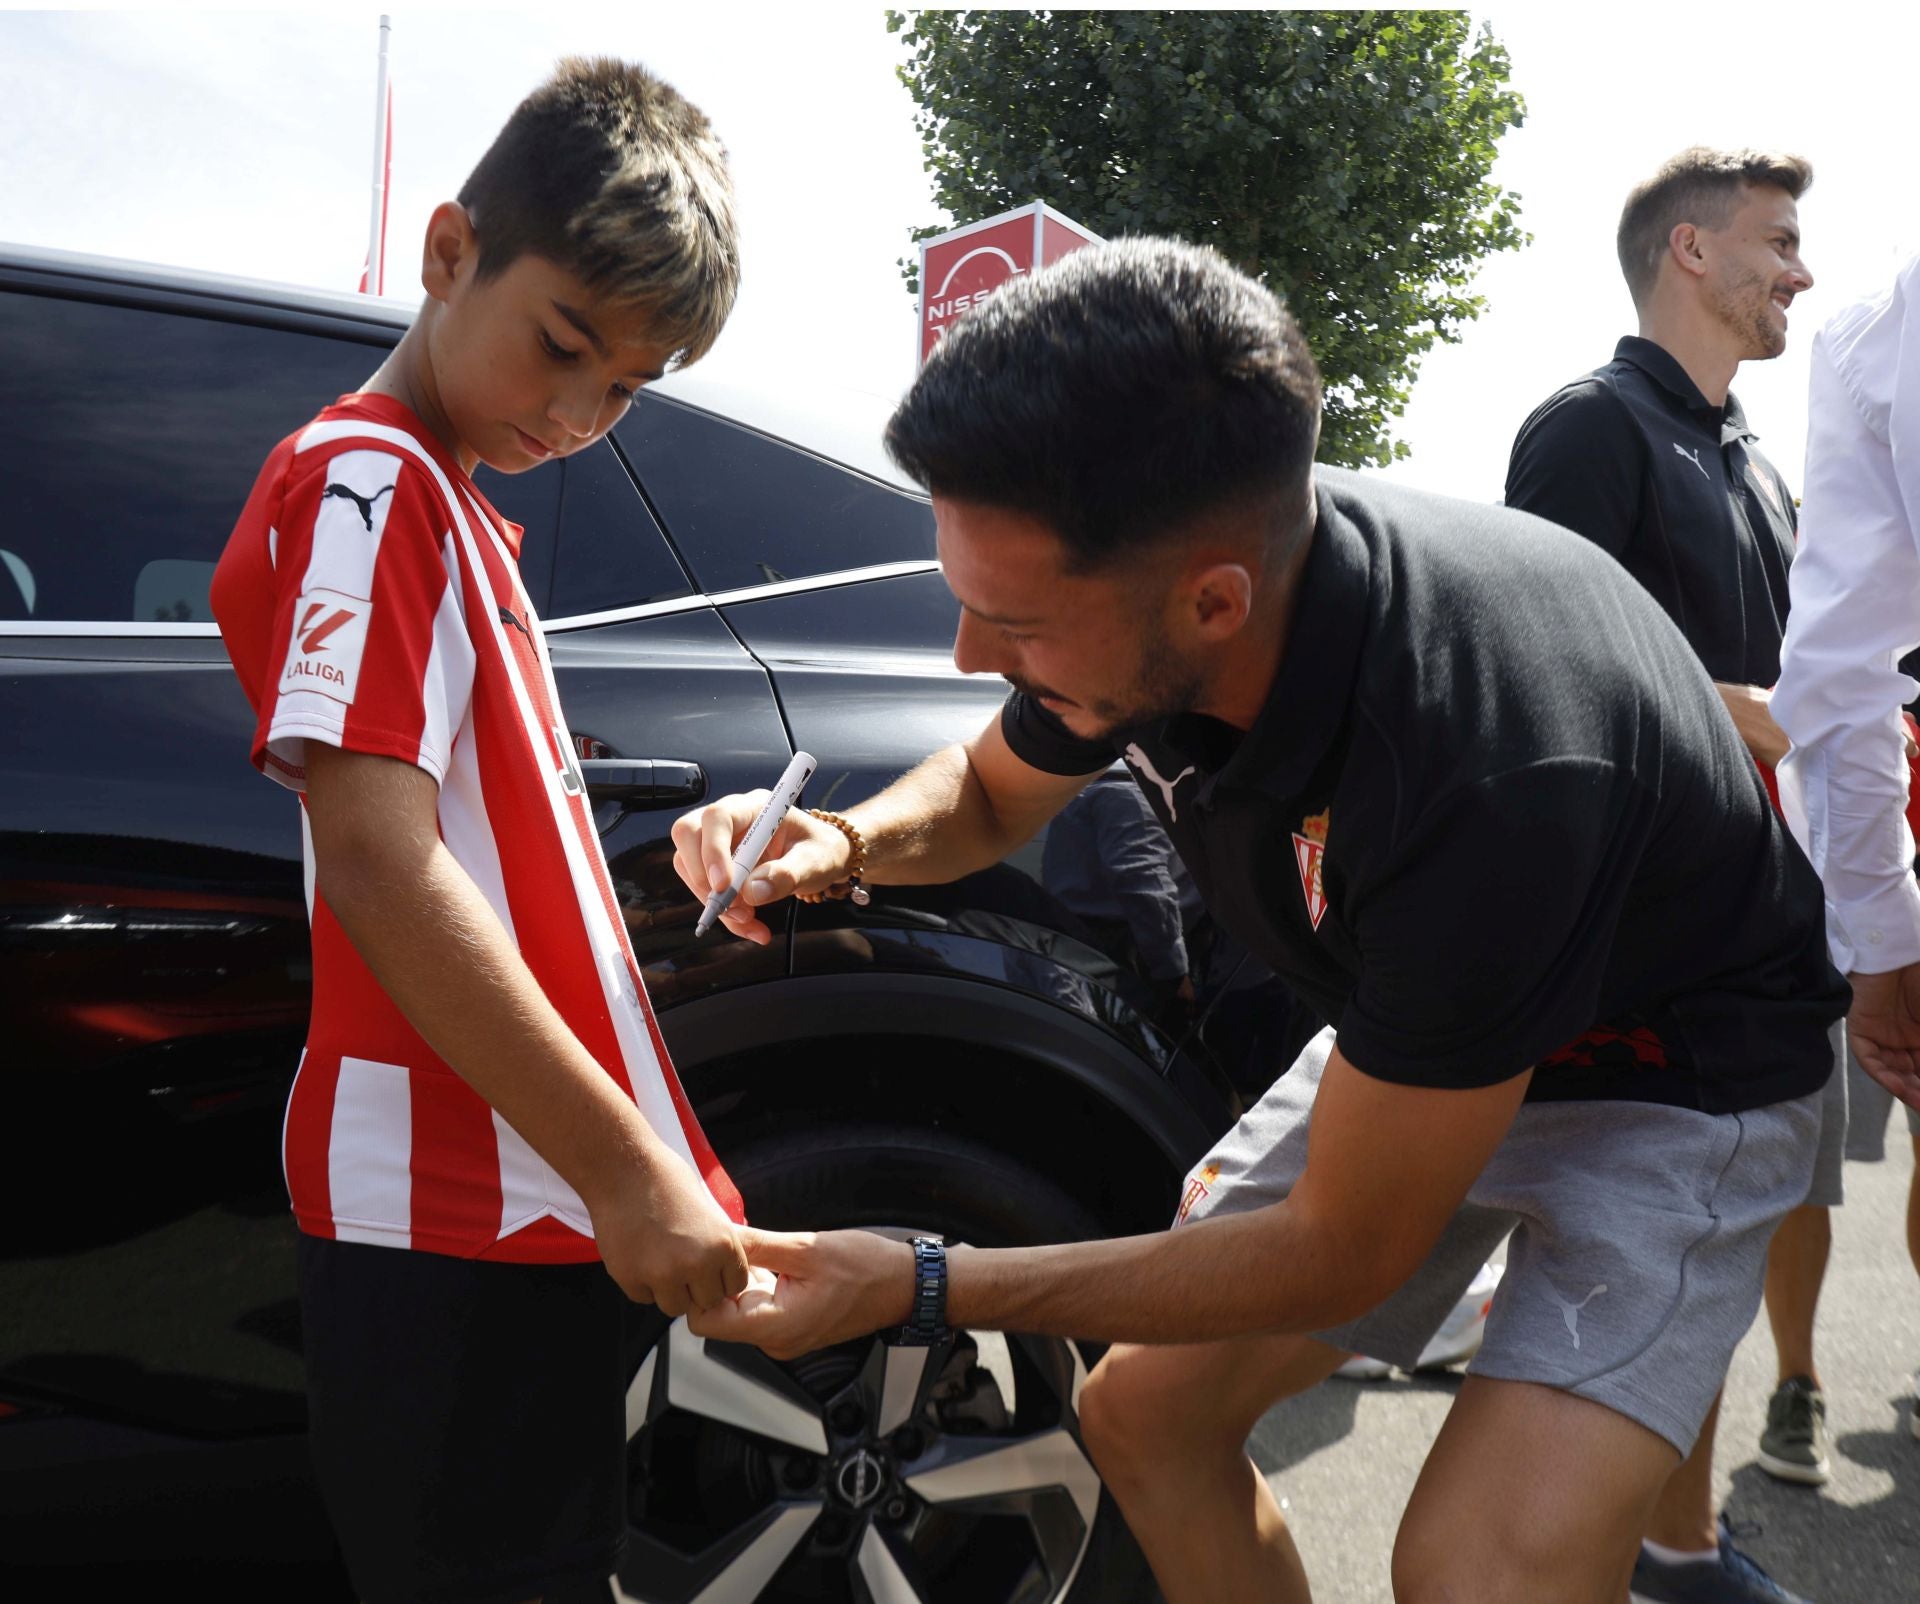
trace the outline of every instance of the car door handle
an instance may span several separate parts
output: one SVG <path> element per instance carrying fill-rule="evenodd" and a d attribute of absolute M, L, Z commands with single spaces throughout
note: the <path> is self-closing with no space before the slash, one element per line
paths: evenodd
<path fill-rule="evenodd" d="M 634 809 L 692 804 L 701 800 L 707 792 L 707 780 L 701 765 L 689 761 L 658 759 L 597 758 L 578 761 L 590 800 L 596 803 L 615 803 Z"/>

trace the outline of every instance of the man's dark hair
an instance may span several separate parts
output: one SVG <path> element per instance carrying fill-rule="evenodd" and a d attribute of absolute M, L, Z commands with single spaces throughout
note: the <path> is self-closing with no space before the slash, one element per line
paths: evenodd
<path fill-rule="evenodd" d="M 710 349 L 732 308 L 739 281 L 739 251 L 726 153 L 704 114 L 644 68 L 611 58 L 568 58 L 520 104 L 458 193 L 479 237 L 481 278 L 495 277 L 525 253 L 541 255 L 569 270 L 597 294 L 648 315 L 663 342 L 677 345 L 677 365 L 689 364 Z"/>
<path fill-rule="evenodd" d="M 1797 155 L 1752 149 L 1722 150 L 1694 145 L 1670 158 L 1629 194 L 1618 225 L 1616 245 L 1620 264 L 1636 306 L 1653 290 L 1672 230 L 1683 222 L 1715 231 L 1726 227 L 1751 186 L 1776 186 L 1797 201 L 1811 185 L 1814 173 L 1810 162 Z"/>
<path fill-rule="evenodd" d="M 1321 380 L 1306 344 L 1279 299 L 1210 250 L 1168 239 L 1141 238 L 1084 247 L 1055 265 L 1008 286 L 964 317 L 939 346 L 889 423 L 885 443 L 899 467 L 934 494 L 1019 511 L 1045 522 L 1068 547 L 1070 566 L 1085 571 L 1123 559 L 1217 508 L 1243 504 L 1256 513 L 1283 499 L 1290 533 L 1294 505 L 1304 506 L 1319 422 Z"/>

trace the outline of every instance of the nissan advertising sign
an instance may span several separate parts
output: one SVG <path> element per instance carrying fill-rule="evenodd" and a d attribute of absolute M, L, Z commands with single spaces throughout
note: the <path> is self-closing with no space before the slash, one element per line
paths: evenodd
<path fill-rule="evenodd" d="M 922 364 L 958 318 L 1007 283 L 1100 238 L 1037 200 L 1028 206 L 921 241 L 919 263 L 920 305 L 916 367 Z"/>

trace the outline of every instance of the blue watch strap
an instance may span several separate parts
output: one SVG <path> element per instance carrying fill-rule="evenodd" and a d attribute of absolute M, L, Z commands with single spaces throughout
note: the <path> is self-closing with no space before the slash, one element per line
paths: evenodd
<path fill-rule="evenodd" d="M 915 1288 L 913 1305 L 907 1322 L 898 1333 L 898 1342 L 910 1345 L 933 1345 L 946 1337 L 947 1269 L 945 1245 L 939 1238 L 916 1235 L 912 1240 L 915 1265 Z"/>

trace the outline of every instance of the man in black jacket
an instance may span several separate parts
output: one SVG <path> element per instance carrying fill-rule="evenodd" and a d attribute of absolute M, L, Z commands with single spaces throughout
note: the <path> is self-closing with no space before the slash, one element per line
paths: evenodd
<path fill-rule="evenodd" d="M 1557 391 L 1528 418 L 1513 447 L 1505 501 L 1575 531 L 1608 552 L 1662 605 L 1699 657 L 1768 783 L 1788 744 L 1766 706 L 1778 673 L 1795 536 L 1795 504 L 1783 477 L 1761 454 L 1730 384 L 1741 361 L 1774 358 L 1785 349 L 1788 308 L 1813 281 L 1800 256 L 1797 200 L 1811 182 L 1811 167 L 1799 157 L 1693 147 L 1672 158 L 1628 197 L 1617 232 L 1620 263 L 1638 313 L 1639 333 L 1620 340 L 1611 363 Z M 1761 1463 L 1794 1471 L 1800 1480 L 1825 1480 L 1822 1402 L 1812 1380 L 1812 1324 L 1829 1238 L 1827 1206 L 1839 1203 L 1845 1079 L 1832 1076 L 1821 1157 L 1809 1199 L 1782 1223 L 1770 1259 L 1767 1299 L 1781 1342 L 1781 1378 Z M 1655 1510 L 1635 1577 L 1634 1595 L 1655 1604 L 1773 1604 L 1792 1599 L 1716 1528 L 1711 1480 L 1717 1406 Z"/>

